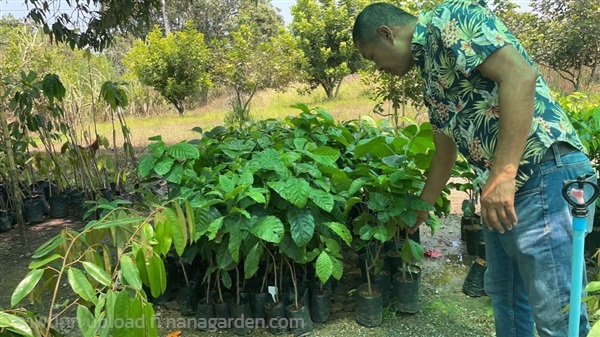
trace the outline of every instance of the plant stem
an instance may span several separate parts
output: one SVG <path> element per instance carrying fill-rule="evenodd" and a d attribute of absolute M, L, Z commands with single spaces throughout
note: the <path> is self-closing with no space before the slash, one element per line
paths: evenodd
<path fill-rule="evenodd" d="M 240 290 L 239 273 L 239 269 L 237 264 L 236 266 L 236 302 L 239 307 L 240 303 Z"/>
<path fill-rule="evenodd" d="M 262 281 L 260 292 L 263 293 L 264 291 L 265 286 L 267 281 L 268 271 L 269 269 L 270 259 L 267 259 L 267 263 L 264 276 L 263 279 L 263 283 Z"/>
<path fill-rule="evenodd" d="M 185 267 L 181 258 L 179 258 L 179 262 L 181 267 L 182 267 L 182 270 L 186 284 L 187 287 L 188 285 L 188 288 L 190 284 L 189 281 L 186 271 Z"/>
<path fill-rule="evenodd" d="M 290 269 L 291 276 L 294 290 L 294 294 L 295 308 L 297 310 L 299 309 L 298 298 L 298 293 L 296 280 L 296 276 L 295 271 L 287 258 L 288 257 L 284 258 Z"/>

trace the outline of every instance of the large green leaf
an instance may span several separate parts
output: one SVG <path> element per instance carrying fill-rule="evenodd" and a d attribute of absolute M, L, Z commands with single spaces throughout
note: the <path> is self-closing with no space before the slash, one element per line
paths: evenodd
<path fill-rule="evenodd" d="M 234 181 L 226 176 L 222 176 L 219 176 L 219 187 L 221 187 L 225 193 L 230 194 L 231 194 L 235 187 L 235 185 Z"/>
<path fill-rule="evenodd" d="M 151 304 L 147 303 L 145 303 L 143 310 L 144 310 L 144 314 L 145 322 L 144 326 L 145 330 L 143 336 L 148 337 L 158 337 L 158 324 L 156 324 L 155 315 L 155 313 Z"/>
<path fill-rule="evenodd" d="M 166 175 L 171 169 L 176 161 L 171 157 L 164 157 L 154 165 L 154 171 L 158 174 L 162 176 Z"/>
<path fill-rule="evenodd" d="M 283 224 L 280 219 L 274 216 L 267 216 L 262 218 L 253 226 L 252 230 L 252 234 L 258 238 L 265 241 L 275 243 L 279 243 L 284 235 L 284 228 Z"/>
<path fill-rule="evenodd" d="M 199 152 L 197 148 L 193 144 L 182 142 L 166 148 L 166 152 L 173 157 L 177 159 L 195 159 L 199 158 Z"/>
<path fill-rule="evenodd" d="M 319 207 L 328 212 L 331 212 L 334 206 L 334 200 L 333 195 L 325 191 L 317 189 L 311 189 L 309 196 L 312 201 Z"/>
<path fill-rule="evenodd" d="M 263 251 L 263 247 L 261 243 L 257 242 L 247 255 L 245 259 L 244 266 L 244 274 L 246 279 L 248 279 L 255 275 L 258 270 L 261 255 Z"/>
<path fill-rule="evenodd" d="M 123 255 L 120 262 L 121 266 L 121 271 L 124 278 L 127 283 L 128 284 L 137 290 L 142 290 L 142 283 L 140 277 L 138 268 L 129 255 Z"/>
<path fill-rule="evenodd" d="M 323 249 L 319 255 L 316 261 L 316 268 L 315 266 L 316 273 L 322 283 L 325 283 L 331 277 L 334 267 L 332 260 L 328 254 Z"/>
<path fill-rule="evenodd" d="M 100 283 L 106 286 L 110 286 L 111 282 L 112 281 L 110 276 L 104 269 L 93 263 L 84 261 L 82 264 L 87 273 L 93 278 Z"/>
<path fill-rule="evenodd" d="M 60 258 L 62 258 L 62 256 L 58 254 L 54 254 L 41 259 L 37 259 L 33 261 L 29 264 L 29 269 L 36 269 L 40 267 L 44 266 L 51 262 Z"/>
<path fill-rule="evenodd" d="M 94 303 L 97 303 L 97 297 L 93 287 L 87 278 L 82 271 L 76 268 L 69 268 L 67 274 L 69 283 L 74 292 L 87 301 Z"/>
<path fill-rule="evenodd" d="M 326 146 L 322 146 L 312 151 L 313 158 L 319 163 L 326 166 L 334 166 L 335 162 L 339 159 L 340 155 L 339 151 L 333 148 Z"/>
<path fill-rule="evenodd" d="M 330 256 L 331 260 L 333 264 L 332 275 L 336 280 L 340 280 L 343 274 L 343 263 L 339 260 L 337 258 L 333 257 Z"/>
<path fill-rule="evenodd" d="M 241 230 L 238 224 L 236 224 L 229 230 L 229 238 L 228 249 L 234 261 L 238 264 L 240 257 L 240 249 L 242 242 L 242 235 Z"/>
<path fill-rule="evenodd" d="M 41 278 L 44 272 L 44 269 L 37 269 L 29 272 L 22 281 L 18 284 L 11 297 L 11 307 L 13 307 L 17 304 L 33 290 Z"/>
<path fill-rule="evenodd" d="M 94 337 L 97 328 L 95 325 L 95 319 L 93 315 L 88 308 L 80 304 L 77 309 L 76 316 L 78 325 L 81 332 L 84 337 Z"/>
<path fill-rule="evenodd" d="M 307 203 L 308 199 L 311 189 L 309 183 L 305 179 L 301 178 L 291 178 L 286 181 L 284 195 L 282 195 L 283 198 L 289 201 L 293 204 L 298 207 L 304 207 Z"/>
<path fill-rule="evenodd" d="M 65 238 L 59 235 L 58 235 L 53 238 L 49 240 L 37 248 L 32 255 L 32 259 L 37 259 L 42 257 L 51 252 L 65 241 Z"/>
<path fill-rule="evenodd" d="M 411 239 L 408 240 L 408 241 L 412 255 L 415 261 L 419 261 L 423 259 L 424 255 L 424 249 L 420 244 L 415 241 Z"/>
<path fill-rule="evenodd" d="M 152 172 L 159 158 L 149 155 L 143 157 L 140 161 L 138 165 L 138 172 L 141 177 L 144 178 L 148 177 L 151 172 Z"/>
<path fill-rule="evenodd" d="M 183 166 L 182 164 L 177 162 L 173 165 L 171 170 L 165 175 L 165 179 L 169 182 L 177 184 L 180 184 L 183 178 L 184 170 Z"/>
<path fill-rule="evenodd" d="M 150 281 L 150 285 L 151 291 L 152 296 L 156 298 L 165 292 L 166 288 L 166 272 L 164 264 L 160 257 L 153 254 L 149 261 L 147 267 L 148 277 Z"/>
<path fill-rule="evenodd" d="M 185 249 L 187 238 L 187 225 L 184 218 L 182 222 L 182 220 L 173 210 L 169 208 L 165 208 L 164 210 L 166 222 L 166 225 L 171 227 L 173 242 L 173 244 L 178 255 L 181 256 Z"/>
<path fill-rule="evenodd" d="M 24 319 L 18 316 L 10 314 L 6 312 L 0 311 L 0 330 L 5 327 L 9 331 L 15 332 L 19 336 L 30 337 L 34 337 L 32 329 L 30 327 Z"/>
<path fill-rule="evenodd" d="M 315 225 L 315 221 L 313 216 L 310 210 L 306 208 L 290 208 L 287 213 L 287 220 L 290 225 L 290 230 L 292 238 L 297 245 L 301 247 L 306 246 L 312 238 L 314 234 Z"/>
<path fill-rule="evenodd" d="M 332 230 L 332 231 L 342 238 L 347 245 L 351 246 L 352 239 L 352 235 L 349 229 L 344 225 L 338 222 L 327 222 L 323 224 Z"/>
<path fill-rule="evenodd" d="M 113 322 L 113 337 L 135 337 L 131 335 L 131 329 L 123 322 L 127 322 L 130 317 L 130 308 L 132 301 L 127 291 L 123 290 L 117 294 L 114 304 L 114 318 L 115 322 Z M 116 324 L 117 319 L 121 321 L 119 322 L 124 324 Z M 111 308 L 106 308 L 109 310 Z"/>

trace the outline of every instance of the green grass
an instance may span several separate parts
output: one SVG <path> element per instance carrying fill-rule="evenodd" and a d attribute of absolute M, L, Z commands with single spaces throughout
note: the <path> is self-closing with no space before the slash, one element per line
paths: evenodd
<path fill-rule="evenodd" d="M 258 93 L 252 101 L 250 115 L 253 120 L 258 120 L 270 118 L 282 119 L 288 116 L 297 115 L 300 110 L 289 107 L 296 104 L 303 103 L 311 108 L 320 107 L 332 114 L 337 121 L 356 119 L 367 114 L 377 119 L 385 118 L 372 113 L 374 102 L 368 97 L 367 88 L 363 85 L 358 77 L 354 76 L 344 81 L 340 89 L 339 97 L 332 99 L 327 99 L 322 88 L 318 88 L 309 95 L 300 95 L 294 86 L 282 91 L 268 90 Z M 193 127 L 199 127 L 203 130 L 209 130 L 218 125 L 223 125 L 225 116 L 230 110 L 230 105 L 227 97 L 221 97 L 198 109 L 186 112 L 185 116 L 180 116 L 173 110 L 169 113 L 158 116 L 140 117 L 127 117 L 127 123 L 131 131 L 132 144 L 137 147 L 147 147 L 149 137 L 161 135 L 163 140 L 170 144 L 200 137 L 197 133 L 190 131 Z M 113 144 L 112 127 L 110 123 L 103 123 L 98 125 L 98 133 L 106 138 Z M 116 144 L 123 144 L 122 135 L 118 130 Z"/>

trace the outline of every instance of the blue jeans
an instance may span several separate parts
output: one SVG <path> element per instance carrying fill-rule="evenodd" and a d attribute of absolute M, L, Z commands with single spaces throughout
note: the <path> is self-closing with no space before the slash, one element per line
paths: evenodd
<path fill-rule="evenodd" d="M 572 224 L 571 207 L 564 199 L 561 193 L 564 181 L 577 179 L 579 175 L 590 175 L 589 181 L 597 182 L 596 176 L 586 155 L 577 151 L 540 164 L 534 173 L 515 195 L 515 208 L 519 223 L 511 230 L 501 234 L 496 231 L 491 231 L 484 225 L 484 235 L 486 246 L 487 269 L 484 278 L 484 288 L 492 302 L 497 337 L 535 337 L 534 322 L 540 337 L 567 337 L 568 325 L 568 312 L 561 312 L 569 304 L 572 242 Z M 581 304 L 580 337 L 585 337 L 590 329 L 585 304 Z M 588 230 L 592 227 L 594 204 L 589 207 Z M 583 276 L 584 286 L 587 282 L 584 265 Z M 589 197 L 593 193 L 585 188 L 584 193 Z"/>

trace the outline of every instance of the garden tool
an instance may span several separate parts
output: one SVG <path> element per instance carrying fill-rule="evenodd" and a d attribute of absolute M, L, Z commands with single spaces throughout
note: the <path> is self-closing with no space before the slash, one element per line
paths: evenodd
<path fill-rule="evenodd" d="M 584 242 L 586 226 L 586 220 L 588 213 L 587 208 L 596 200 L 599 190 L 598 186 L 594 183 L 587 181 L 585 176 L 580 176 L 577 180 L 565 182 L 562 192 L 563 196 L 570 205 L 573 206 L 572 212 L 573 220 L 573 250 L 572 257 L 571 286 L 568 337 L 579 337 L 579 328 L 582 292 L 582 283 L 584 256 Z M 593 188 L 593 193 L 591 197 L 586 200 L 584 194 L 584 185 L 588 184 Z"/>

